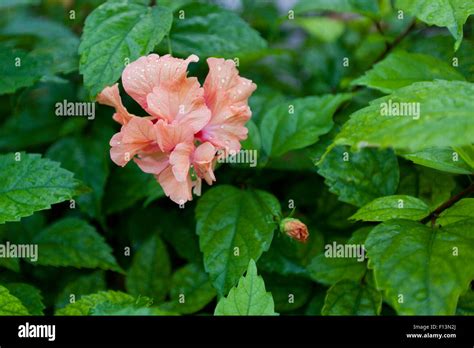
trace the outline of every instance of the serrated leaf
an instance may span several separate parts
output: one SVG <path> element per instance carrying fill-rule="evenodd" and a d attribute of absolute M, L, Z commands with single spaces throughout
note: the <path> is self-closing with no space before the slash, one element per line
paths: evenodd
<path fill-rule="evenodd" d="M 437 224 L 439 224 L 443 226 L 460 221 L 468 219 L 474 219 L 474 198 L 464 198 L 459 201 L 448 209 L 444 210 L 436 220 Z"/>
<path fill-rule="evenodd" d="M 471 144 L 474 131 L 474 124 L 471 111 L 474 107 L 474 84 L 468 82 L 436 80 L 432 82 L 418 82 L 399 89 L 388 96 L 372 101 L 369 106 L 355 112 L 345 124 L 335 140 L 335 144 L 345 144 L 354 147 L 373 146 L 390 147 L 412 151 L 417 151 L 432 147 L 461 146 Z M 404 116 L 393 116 L 401 112 Z M 397 105 L 400 111 L 396 112 Z"/>
<path fill-rule="evenodd" d="M 431 228 L 414 221 L 404 220 L 390 220 L 379 225 L 372 230 L 365 243 L 369 259 L 369 268 L 374 269 L 375 279 L 378 289 L 383 290 L 387 301 L 400 315 L 451 315 L 455 313 L 456 307 L 460 294 L 464 292 L 474 277 L 474 255 L 472 251 L 474 247 L 473 229 L 474 219 L 461 221 L 439 228 Z"/>
<path fill-rule="evenodd" d="M 184 18 L 177 19 L 174 23 L 171 35 L 171 44 L 173 52 L 186 56 L 191 54 L 195 54 L 201 57 L 220 56 L 228 58 L 232 58 L 267 48 L 267 44 L 257 31 L 252 28 L 242 19 L 237 14 L 214 5 L 198 3 L 194 3 L 181 9 L 184 14 Z"/>
<path fill-rule="evenodd" d="M 55 314 L 59 316 L 82 316 L 91 315 L 96 307 L 100 305 L 116 305 L 125 307 L 126 306 L 146 306 L 150 304 L 150 300 L 144 297 L 136 298 L 123 292 L 108 290 L 110 291 L 97 292 L 99 293 L 84 296 L 79 300 L 61 309 L 57 310 Z"/>
<path fill-rule="evenodd" d="M 20 316 L 29 315 L 28 311 L 18 298 L 12 295 L 5 287 L 0 285 L 0 316 L 11 316 L 15 315 Z"/>
<path fill-rule="evenodd" d="M 456 51 L 459 47 L 463 38 L 463 26 L 469 16 L 474 13 L 474 3 L 469 0 L 397 0 L 396 7 L 401 9 L 416 17 L 429 25 L 435 25 L 441 27 L 447 27 L 448 29 L 456 40 L 455 47 Z"/>
<path fill-rule="evenodd" d="M 265 291 L 265 283 L 261 276 L 258 276 L 255 262 L 252 258 L 248 265 L 246 275 L 241 277 L 237 286 L 231 289 L 227 297 L 221 299 L 217 305 L 214 315 L 218 316 L 225 315 L 261 315 L 277 315 L 274 310 L 274 302 L 271 293 Z"/>
<path fill-rule="evenodd" d="M 104 271 L 96 271 L 89 274 L 80 275 L 69 281 L 68 282 L 57 296 L 55 300 L 55 308 L 61 308 L 69 304 L 71 299 L 71 295 L 74 295 L 74 299 L 79 299 L 81 296 L 98 292 L 106 289 L 106 284 L 105 275 Z"/>
<path fill-rule="evenodd" d="M 87 139 L 76 137 L 72 138 L 64 138 L 53 144 L 47 151 L 46 156 L 61 163 L 63 167 L 75 173 L 76 177 L 81 180 L 93 190 L 90 193 L 82 195 L 77 199 L 77 204 L 80 209 L 92 217 L 101 218 L 102 199 L 104 192 L 107 177 L 109 173 L 108 160 L 108 143 L 99 141 L 95 139 Z"/>
<path fill-rule="evenodd" d="M 449 173 L 460 174 L 470 174 L 474 171 L 460 156 L 456 156 L 456 151 L 448 147 L 433 147 L 414 152 L 403 151 L 397 152 L 403 157 L 417 164 Z"/>
<path fill-rule="evenodd" d="M 49 266 L 70 266 L 78 268 L 97 268 L 121 272 L 121 269 L 112 254 L 112 250 L 97 231 L 85 221 L 75 218 L 65 218 L 56 222 L 40 232 L 33 238 L 32 242 L 38 245 L 38 260 L 34 264 Z"/>
<path fill-rule="evenodd" d="M 350 99 L 351 94 L 341 94 L 337 95 L 328 95 L 317 97 L 308 97 L 296 99 L 280 103 L 265 113 L 261 121 L 260 128 L 263 148 L 268 155 L 274 157 L 280 156 L 289 151 L 306 147 L 317 142 L 320 136 L 329 132 L 334 124 L 332 118 L 334 113 L 341 104 Z"/>
<path fill-rule="evenodd" d="M 429 207 L 421 200 L 415 197 L 404 195 L 394 195 L 392 196 L 387 196 L 378 198 L 367 204 L 358 210 L 355 214 L 349 218 L 353 220 L 366 221 L 384 221 L 392 219 L 396 219 L 419 220 L 431 213 Z"/>
<path fill-rule="evenodd" d="M 99 6 L 87 17 L 84 28 L 79 48 L 80 60 L 80 72 L 84 77 L 84 84 L 89 90 L 91 95 L 97 95 L 103 88 L 112 84 L 118 79 L 126 63 L 126 59 L 131 62 L 148 53 L 169 33 L 172 21 L 172 13 L 168 8 L 159 6 L 149 7 L 145 5 L 123 0 L 119 1 L 109 1 Z"/>
<path fill-rule="evenodd" d="M 344 279 L 355 281 L 359 281 L 363 277 L 367 270 L 365 259 L 365 250 L 360 249 L 364 247 L 364 241 L 372 228 L 368 227 L 356 230 L 348 241 L 343 244 L 339 244 L 334 241 L 325 245 L 323 252 L 315 256 L 308 265 L 307 269 L 310 275 L 313 280 L 325 285 L 332 285 Z M 346 251 L 352 253 L 351 255 L 343 253 Z M 344 252 L 340 254 L 338 248 Z"/>
<path fill-rule="evenodd" d="M 152 298 L 157 302 L 162 301 L 165 297 L 168 291 L 171 271 L 171 266 L 166 247 L 158 236 L 154 236 L 144 243 L 136 253 L 133 258 L 132 264 L 127 273 L 126 282 L 127 289 L 131 294 L 145 296 Z"/>
<path fill-rule="evenodd" d="M 399 177 L 399 171 L 397 159 L 392 150 L 381 150 L 364 148 L 357 152 L 351 152 L 348 147 L 336 146 L 327 154 L 319 165 L 318 173 L 324 177 L 330 191 L 338 196 L 340 201 L 352 204 L 359 207 L 364 205 L 381 196 L 391 195 L 395 193 L 398 185 Z"/>
<path fill-rule="evenodd" d="M 52 204 L 58 203 L 70 199 L 74 196 L 84 192 L 84 187 L 74 178 L 72 173 L 60 167 L 60 164 L 41 157 L 41 155 L 20 153 L 12 154 L 0 155 L 0 224 L 9 221 L 18 221 L 22 218 L 30 215 L 39 210 L 49 209 Z"/>
<path fill-rule="evenodd" d="M 252 259 L 258 260 L 262 253 L 268 249 L 271 243 L 276 225 L 274 218 L 280 214 L 280 204 L 274 196 L 266 192 L 257 190 L 240 190 L 232 186 L 222 185 L 207 191 L 197 204 L 196 213 L 197 225 L 196 230 L 199 237 L 200 248 L 204 255 L 204 261 L 205 269 L 218 293 L 223 296 L 235 284 L 248 267 L 248 262 Z"/>
<path fill-rule="evenodd" d="M 321 311 L 322 315 L 376 315 L 380 314 L 382 305 L 382 297 L 379 291 L 367 284 L 363 284 L 349 280 L 343 280 L 333 285 L 328 291 L 323 307 Z"/>
<path fill-rule="evenodd" d="M 197 312 L 211 302 L 216 295 L 216 292 L 209 280 L 209 276 L 205 273 L 201 266 L 194 264 L 189 264 L 176 271 L 173 275 L 171 282 L 170 301 L 160 306 L 160 308 L 183 314 L 189 314 Z"/>
<path fill-rule="evenodd" d="M 43 310 L 45 309 L 45 305 L 43 303 L 43 298 L 41 294 L 40 290 L 31 285 L 24 283 L 8 283 L 6 284 L 1 284 L 6 288 L 7 288 L 11 295 L 19 299 L 25 307 L 30 315 L 38 316 L 43 314 Z"/>
<path fill-rule="evenodd" d="M 415 82 L 424 81 L 432 81 L 438 79 L 449 80 L 465 80 L 463 76 L 458 72 L 448 63 L 426 54 L 410 53 L 403 51 L 397 51 L 392 53 L 383 60 L 375 65 L 372 69 L 368 71 L 362 76 L 351 83 L 353 85 L 360 85 L 376 89 L 386 93 L 394 92 L 395 90 L 409 85 Z"/>

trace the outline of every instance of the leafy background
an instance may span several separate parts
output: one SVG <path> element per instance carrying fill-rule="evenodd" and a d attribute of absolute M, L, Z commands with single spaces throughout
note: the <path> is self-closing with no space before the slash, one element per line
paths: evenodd
<path fill-rule="evenodd" d="M 472 178 L 474 167 L 474 20 L 474 3 L 469 0 L 372 0 L 226 1 L 68 0 L 4 0 L 0 2 L 0 152 L 0 242 L 39 244 L 39 261 L 0 258 L 0 315 L 182 315 L 186 314 L 229 315 L 393 315 L 447 314 L 472 315 L 474 311 L 474 204 Z M 207 56 L 238 58 L 240 74 L 255 81 L 259 87 L 250 100 L 253 115 L 244 148 L 259 150 L 258 168 L 225 164 L 217 170 L 218 183 L 181 209 L 167 199 L 152 176 L 141 173 L 133 164 L 121 169 L 112 165 L 108 155 L 110 136 L 119 129 L 111 119 L 112 109 L 98 105 L 93 122 L 80 117 L 61 118 L 54 115 L 57 101 L 91 101 L 102 88 L 118 80 L 126 62 L 152 52 L 183 57 L 196 53 L 201 60 L 190 68 L 193 75 L 205 78 Z M 421 118 L 379 117 L 380 104 L 388 100 L 420 102 Z M 325 258 L 323 245 L 334 242 L 365 245 L 369 259 L 361 263 L 352 258 Z M 278 221 L 291 213 L 309 226 L 310 237 L 307 243 L 297 243 L 278 231 Z M 139 114 L 139 107 L 130 98 L 124 100 L 128 109 Z"/>

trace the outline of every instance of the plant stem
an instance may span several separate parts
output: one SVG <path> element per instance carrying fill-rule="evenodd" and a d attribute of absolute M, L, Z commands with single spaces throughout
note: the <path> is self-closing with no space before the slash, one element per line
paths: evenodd
<path fill-rule="evenodd" d="M 457 202 L 466 196 L 467 196 L 472 193 L 474 193 L 474 183 L 471 183 L 469 187 L 457 194 L 452 197 L 448 200 L 442 204 L 431 213 L 427 216 L 420 220 L 421 223 L 425 224 L 430 221 L 431 221 L 433 226 L 438 216 L 445 210 L 449 208 Z"/>

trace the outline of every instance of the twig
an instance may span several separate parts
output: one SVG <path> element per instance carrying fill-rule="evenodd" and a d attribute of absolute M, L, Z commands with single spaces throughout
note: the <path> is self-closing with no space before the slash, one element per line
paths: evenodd
<path fill-rule="evenodd" d="M 431 213 L 427 216 L 420 220 L 421 223 L 425 224 L 430 221 L 431 221 L 433 226 L 438 216 L 445 210 L 449 208 L 457 202 L 466 196 L 472 193 L 474 193 L 474 183 L 471 183 L 469 187 L 457 194 L 452 197 L 448 200 L 442 204 Z"/>

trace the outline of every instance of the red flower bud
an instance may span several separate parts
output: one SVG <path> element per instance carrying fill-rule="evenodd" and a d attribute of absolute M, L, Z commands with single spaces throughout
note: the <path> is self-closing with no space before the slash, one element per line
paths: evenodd
<path fill-rule="evenodd" d="M 307 241 L 309 234 L 307 226 L 298 219 L 290 218 L 284 218 L 280 224 L 280 231 L 288 236 L 293 239 L 303 243 Z"/>

